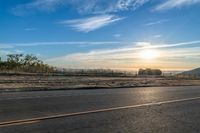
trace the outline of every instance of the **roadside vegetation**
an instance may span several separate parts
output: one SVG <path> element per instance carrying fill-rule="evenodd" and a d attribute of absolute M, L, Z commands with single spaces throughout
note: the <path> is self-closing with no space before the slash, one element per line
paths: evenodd
<path fill-rule="evenodd" d="M 167 74 L 163 72 L 159 69 L 150 69 L 152 68 L 141 69 L 137 72 L 113 70 L 114 69 L 71 69 L 59 68 L 53 67 L 45 63 L 37 57 L 31 54 L 24 55 L 22 54 L 9 54 L 3 61 L 0 56 L 0 74 L 3 75 L 25 75 L 39 74 L 43 75 L 62 76 L 78 76 L 107 77 L 146 77 L 144 76 L 153 77 L 159 77 L 172 78 L 170 79 L 177 78 L 184 78 L 193 79 L 199 78 L 199 68 L 194 70 L 177 74 L 172 74 L 174 73 Z"/>
<path fill-rule="evenodd" d="M 46 64 L 35 56 L 30 54 L 25 55 L 21 54 L 9 54 L 4 61 L 0 56 L 0 73 L 4 75 L 5 74 L 31 74 L 29 73 L 33 74 L 34 73 L 39 74 L 63 76 L 100 76 L 115 77 L 132 76 L 135 74 L 131 72 L 120 71 L 108 69 L 65 69 L 53 67 Z"/>
<path fill-rule="evenodd" d="M 147 75 L 160 76 L 162 75 L 162 71 L 159 69 L 152 69 L 149 68 L 145 69 L 139 69 L 138 74 L 139 75 Z"/>
<path fill-rule="evenodd" d="M 38 59 L 36 56 L 28 54 L 27 55 L 19 54 L 8 54 L 6 60 L 2 60 L 0 57 L 0 68 L 1 72 L 20 72 L 37 73 L 49 73 L 54 71 L 53 67 L 52 67 L 48 65 L 43 63 L 43 61 Z"/>
<path fill-rule="evenodd" d="M 136 72 L 131 72 L 123 71 L 108 69 L 60 69 L 62 70 L 58 70 L 54 71 L 58 74 L 56 75 L 67 76 L 95 76 L 93 77 L 97 76 L 100 77 L 98 76 L 109 77 L 129 77 L 136 76 Z"/>
<path fill-rule="evenodd" d="M 192 77 L 187 78 L 180 75 L 173 75 L 171 74 L 167 76 L 161 70 L 157 69 L 151 69 L 149 68 L 145 69 L 141 69 L 137 72 L 131 72 L 108 69 L 72 69 L 56 68 L 44 63 L 44 62 L 33 55 L 27 54 L 29 55 L 17 54 L 6 55 L 8 57 L 4 60 L 0 59 L 0 92 L 9 91 L 16 91 L 23 90 L 21 91 L 36 90 L 73 89 L 84 88 L 117 88 L 134 87 L 157 86 L 183 86 L 200 85 L 200 81 L 199 78 L 190 78 Z M 198 69 L 194 70 L 197 71 Z M 191 72 L 188 73 L 191 74 Z"/>

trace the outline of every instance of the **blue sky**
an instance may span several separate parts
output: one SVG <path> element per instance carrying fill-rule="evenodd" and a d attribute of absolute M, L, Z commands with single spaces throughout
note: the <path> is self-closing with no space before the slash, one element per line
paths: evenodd
<path fill-rule="evenodd" d="M 102 68 L 123 69 L 128 70 L 137 69 L 141 67 L 150 67 L 173 70 L 182 69 L 190 69 L 200 66 L 200 0 L 108 0 L 21 0 L 0 0 L 0 54 L 3 58 L 8 54 L 17 53 L 21 53 L 25 54 L 30 53 L 36 55 L 47 63 L 55 66 L 69 68 Z M 156 54 L 156 57 L 149 59 L 141 57 L 147 54 Z M 144 53 L 144 50 L 152 50 L 149 52 Z"/>

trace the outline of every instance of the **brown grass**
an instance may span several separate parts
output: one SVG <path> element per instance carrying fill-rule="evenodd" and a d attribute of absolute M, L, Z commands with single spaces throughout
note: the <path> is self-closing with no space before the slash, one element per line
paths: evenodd
<path fill-rule="evenodd" d="M 194 79 L 193 80 L 189 79 L 166 78 L 162 77 L 163 78 L 158 78 L 132 77 L 97 77 L 77 76 L 0 76 L 0 89 L 1 91 L 6 90 L 21 90 L 36 90 L 43 89 L 41 90 L 60 89 L 68 89 L 89 88 L 114 88 L 133 87 L 154 86 L 196 86 L 200 85 L 200 80 Z"/>

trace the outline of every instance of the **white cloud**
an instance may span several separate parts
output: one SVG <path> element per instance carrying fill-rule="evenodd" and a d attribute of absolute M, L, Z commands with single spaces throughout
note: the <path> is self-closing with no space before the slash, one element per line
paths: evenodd
<path fill-rule="evenodd" d="M 96 16 L 87 18 L 72 20 L 68 20 L 60 22 L 62 24 L 68 25 L 72 27 L 74 29 L 78 31 L 84 32 L 88 32 L 101 28 L 110 24 L 118 21 L 124 19 L 124 17 L 120 17 L 113 15 L 99 15 L 101 16 Z"/>
<path fill-rule="evenodd" d="M 114 34 L 113 36 L 116 38 L 120 38 L 121 36 L 121 34 Z"/>
<path fill-rule="evenodd" d="M 66 8 L 66 10 L 68 10 L 72 9 L 77 11 L 78 13 L 83 14 L 99 14 L 112 13 L 122 11 L 126 11 L 130 10 L 133 11 L 142 6 L 150 1 L 154 1 L 152 0 L 32 0 L 34 1 L 28 3 L 17 5 L 11 9 L 11 12 L 16 15 L 21 16 L 33 13 L 36 11 L 39 11 L 50 12 L 58 10 L 60 8 Z M 173 8 L 177 8 L 179 7 L 193 5 L 199 3 L 200 3 L 200 0 L 162 0 L 165 2 L 163 2 L 154 8 L 154 10 L 165 10 Z"/>
<path fill-rule="evenodd" d="M 200 44 L 200 40 L 196 40 L 196 41 L 183 42 L 181 43 L 165 44 L 153 45 L 149 42 L 129 42 L 111 41 L 75 41 L 57 42 L 41 42 L 23 43 L 0 43 L 0 49 L 6 49 L 18 47 L 25 47 L 42 46 L 50 46 L 69 45 L 89 46 L 92 45 L 115 45 L 120 46 L 124 45 L 126 46 L 122 49 L 123 48 L 112 50 L 110 50 L 114 52 L 120 50 L 132 50 L 132 46 L 135 46 L 140 49 L 143 48 L 165 48 L 170 47 L 185 46 L 189 45 Z M 107 51 L 105 50 L 104 50 L 105 52 Z"/>
<path fill-rule="evenodd" d="M 166 0 L 166 1 L 162 3 L 155 8 L 155 10 L 165 10 L 175 8 L 179 8 L 183 6 L 187 6 L 192 5 L 199 3 L 200 3 L 200 0 Z"/>
<path fill-rule="evenodd" d="M 7 56 L 5 55 L 16 53 L 22 53 L 22 51 L 17 49 L 12 49 L 15 47 L 13 46 L 12 45 L 3 43 L 4 44 L 0 44 L 0 56 L 3 56 L 3 58 Z"/>
<path fill-rule="evenodd" d="M 13 54 L 11 51 L 7 50 L 0 50 L 0 56 L 1 56 L 5 57 L 6 55 Z"/>
<path fill-rule="evenodd" d="M 140 56 L 139 54 L 141 50 L 148 49 L 157 49 L 157 51 L 162 51 L 161 60 L 161 61 L 170 59 L 191 58 L 200 58 L 200 53 L 198 53 L 200 46 L 199 48 L 200 41 L 190 41 L 192 42 L 187 42 L 170 44 L 166 44 L 152 45 L 151 43 L 147 42 L 137 42 L 133 45 L 129 45 L 128 47 L 123 47 L 112 49 L 107 49 L 93 50 L 88 52 L 82 53 L 77 53 L 69 54 L 64 56 L 48 59 L 45 61 L 51 64 L 57 65 L 60 67 L 68 67 L 70 66 L 74 68 L 78 67 L 82 67 L 84 66 L 87 68 L 95 67 L 99 66 L 99 68 L 101 68 L 107 66 L 109 67 L 109 65 L 113 67 L 118 64 L 119 66 L 119 64 L 123 65 L 125 61 L 126 62 L 140 62 Z M 192 44 L 196 44 L 196 47 L 192 48 L 188 47 L 183 48 L 180 46 L 194 45 Z M 165 49 L 168 48 L 167 50 Z"/>
<path fill-rule="evenodd" d="M 150 22 L 146 24 L 144 25 L 146 26 L 151 26 L 160 24 L 165 23 L 171 21 L 168 19 L 163 19 L 161 20 Z"/>
<path fill-rule="evenodd" d="M 13 48 L 13 46 L 9 44 L 7 44 L 3 43 L 5 44 L 0 44 L 0 49 L 8 49 Z"/>
<path fill-rule="evenodd" d="M 21 16 L 33 13 L 36 10 L 50 12 L 50 11 L 54 11 L 59 7 L 63 5 L 65 3 L 62 3 L 66 0 L 34 0 L 34 1 L 29 3 L 23 4 L 18 5 L 12 8 L 11 11 L 14 15 Z"/>
<path fill-rule="evenodd" d="M 136 45 L 138 47 L 143 47 L 141 48 L 150 47 L 152 46 L 150 42 L 137 42 Z"/>
<path fill-rule="evenodd" d="M 34 31 L 38 30 L 38 28 L 34 28 L 28 27 L 30 28 L 26 28 L 23 30 L 28 31 Z"/>
<path fill-rule="evenodd" d="M 18 54 L 24 53 L 24 51 L 17 49 L 15 49 L 14 52 Z"/>
<path fill-rule="evenodd" d="M 57 45 L 55 46 L 64 45 L 74 45 L 83 46 L 98 45 L 110 45 L 121 44 L 121 42 L 117 41 L 68 41 L 64 42 L 39 42 L 23 43 L 12 43 L 0 44 L 0 49 L 3 48 L 7 48 L 22 47 L 26 47 L 41 46 L 52 46 L 50 45 L 54 46 Z"/>
<path fill-rule="evenodd" d="M 159 34 L 152 36 L 155 38 L 161 38 L 163 36 Z"/>
<path fill-rule="evenodd" d="M 0 57 L 1 55 L 4 59 L 7 55 L 12 54 L 20 54 L 24 53 L 24 51 L 17 49 L 4 50 L 0 49 Z"/>
<path fill-rule="evenodd" d="M 109 13 L 121 11 L 126 11 L 131 10 L 133 11 L 140 7 L 146 3 L 150 1 L 151 0 L 108 0 L 110 1 L 106 0 L 96 0 L 95 5 L 94 3 L 88 11 L 94 11 L 94 13 Z M 89 4 L 88 2 L 87 4 Z"/>
<path fill-rule="evenodd" d="M 116 8 L 120 10 L 126 10 L 133 9 L 134 10 L 141 6 L 151 0 L 118 0 Z"/>
<path fill-rule="evenodd" d="M 19 5 L 11 9 L 12 13 L 19 16 L 34 12 L 35 10 L 40 11 L 44 11 L 48 12 L 55 11 L 61 7 L 62 7 L 78 10 L 76 11 L 82 14 L 101 14 L 110 13 L 127 10 L 134 10 L 151 0 L 148 0 L 104 0 L 35 0 L 32 2 Z"/>

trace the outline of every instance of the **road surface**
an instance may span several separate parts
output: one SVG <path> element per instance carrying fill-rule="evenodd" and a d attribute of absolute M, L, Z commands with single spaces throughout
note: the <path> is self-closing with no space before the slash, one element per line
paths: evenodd
<path fill-rule="evenodd" d="M 200 133 L 200 87 L 196 86 L 191 87 L 187 86 L 188 87 L 166 87 L 132 88 L 110 89 L 86 90 L 55 91 L 24 92 L 6 93 L 0 93 L 0 133 L 135 133 L 193 133 Z"/>

